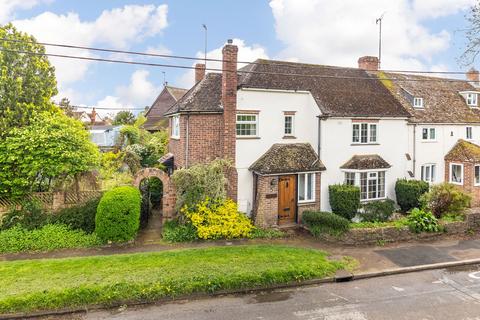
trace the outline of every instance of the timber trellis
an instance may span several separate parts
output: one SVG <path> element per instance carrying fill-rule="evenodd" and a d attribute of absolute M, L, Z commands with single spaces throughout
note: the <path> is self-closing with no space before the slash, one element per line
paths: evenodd
<path fill-rule="evenodd" d="M 5 197 L 0 197 L 0 213 L 8 212 L 13 207 L 19 208 L 24 201 L 36 201 L 40 203 L 44 209 L 55 211 L 64 208 L 84 203 L 91 199 L 101 196 L 103 191 L 94 190 L 92 191 L 68 192 L 39 192 L 26 195 L 19 199 L 13 199 Z"/>

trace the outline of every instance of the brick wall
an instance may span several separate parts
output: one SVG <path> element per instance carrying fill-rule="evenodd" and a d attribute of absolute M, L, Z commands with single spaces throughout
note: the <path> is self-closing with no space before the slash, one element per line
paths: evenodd
<path fill-rule="evenodd" d="M 475 163 L 470 162 L 454 161 L 445 161 L 445 181 L 450 182 L 450 164 L 452 163 L 459 164 L 463 164 L 464 178 L 463 185 L 456 185 L 464 191 L 468 193 L 472 196 L 472 207 L 476 207 L 480 206 L 480 186 L 474 186 L 474 169 Z"/>

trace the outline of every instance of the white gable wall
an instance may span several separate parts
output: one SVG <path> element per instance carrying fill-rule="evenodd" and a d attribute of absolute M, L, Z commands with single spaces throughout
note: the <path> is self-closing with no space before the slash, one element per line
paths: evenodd
<path fill-rule="evenodd" d="M 362 155 L 377 154 L 390 164 L 391 168 L 387 169 L 386 174 L 386 196 L 391 199 L 395 200 L 395 193 L 394 188 L 396 180 L 407 176 L 407 163 L 405 155 L 408 148 L 408 134 L 407 123 L 405 119 L 382 119 L 378 121 L 377 136 L 378 144 L 364 145 L 356 145 L 352 144 L 352 119 L 344 118 L 328 118 L 327 120 L 323 120 L 321 126 L 321 138 L 322 144 L 320 157 L 327 169 L 322 173 L 321 190 L 321 209 L 325 211 L 331 211 L 328 199 L 328 186 L 334 184 L 339 184 L 344 183 L 344 172 L 339 168 L 345 163 L 354 155 Z"/>
<path fill-rule="evenodd" d="M 317 150 L 318 132 L 318 118 L 320 111 L 315 101 L 309 92 L 297 92 L 291 91 L 240 89 L 237 94 L 237 110 L 244 110 L 259 111 L 258 116 L 258 135 L 259 139 L 247 139 L 237 138 L 236 143 L 236 166 L 238 174 L 238 198 L 239 210 L 250 214 L 253 204 L 253 173 L 247 169 L 270 148 L 274 143 L 310 143 L 316 152 Z M 296 111 L 295 116 L 294 132 L 296 139 L 283 139 L 284 135 L 284 111 Z"/>

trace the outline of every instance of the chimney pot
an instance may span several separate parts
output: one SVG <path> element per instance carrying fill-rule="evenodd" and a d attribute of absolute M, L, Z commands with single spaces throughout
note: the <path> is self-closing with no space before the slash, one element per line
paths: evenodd
<path fill-rule="evenodd" d="M 378 57 L 372 56 L 363 56 L 358 59 L 358 68 L 361 69 L 369 71 L 378 71 L 379 69 L 379 61 Z"/>
<path fill-rule="evenodd" d="M 205 64 L 199 63 L 198 62 L 195 66 L 195 84 L 201 81 L 205 76 L 206 68 Z"/>
<path fill-rule="evenodd" d="M 467 80 L 471 82 L 474 82 L 474 84 L 479 84 L 480 82 L 480 72 L 474 68 L 472 67 L 471 69 L 467 71 L 466 76 Z"/>

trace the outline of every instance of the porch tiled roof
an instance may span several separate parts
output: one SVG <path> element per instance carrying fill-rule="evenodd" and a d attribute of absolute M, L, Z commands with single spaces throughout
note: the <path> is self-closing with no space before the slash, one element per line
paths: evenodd
<path fill-rule="evenodd" d="M 474 162 L 480 162 L 480 146 L 471 142 L 466 141 L 461 138 L 447 154 L 444 160 L 451 161 Z"/>
<path fill-rule="evenodd" d="M 355 155 L 343 165 L 339 168 L 344 169 L 360 170 L 379 169 L 384 169 L 389 168 L 392 166 L 381 157 L 378 155 L 374 154 L 372 155 Z"/>
<path fill-rule="evenodd" d="M 254 163 L 250 166 L 249 170 L 253 171 L 259 174 L 293 173 L 298 172 L 321 171 L 325 170 L 325 167 L 310 144 L 306 143 L 296 143 L 292 144 L 275 144 Z"/>

